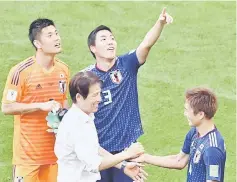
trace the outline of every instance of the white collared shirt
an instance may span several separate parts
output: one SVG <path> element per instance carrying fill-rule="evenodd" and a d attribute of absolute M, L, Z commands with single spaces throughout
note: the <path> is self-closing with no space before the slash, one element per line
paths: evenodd
<path fill-rule="evenodd" d="M 101 163 L 102 159 L 99 154 L 99 145 L 97 133 L 94 123 L 94 114 L 88 115 L 85 113 L 74 104 L 65 115 L 59 127 L 56 139 L 54 151 L 58 159 L 57 164 L 58 162 L 58 182 L 95 182 L 100 179 L 99 166 Z"/>

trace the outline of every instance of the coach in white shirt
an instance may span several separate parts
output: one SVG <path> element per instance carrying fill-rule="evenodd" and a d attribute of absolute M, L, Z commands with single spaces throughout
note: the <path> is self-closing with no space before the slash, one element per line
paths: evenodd
<path fill-rule="evenodd" d="M 101 148 L 98 141 L 97 132 L 94 123 L 94 114 L 92 114 L 98 110 L 98 105 L 101 100 L 101 82 L 98 77 L 91 72 L 79 72 L 70 80 L 69 89 L 70 95 L 73 102 L 72 106 L 65 115 L 59 127 L 56 139 L 55 148 L 55 153 L 58 159 L 58 182 L 95 182 L 100 179 L 100 171 L 114 166 L 122 170 L 135 181 L 144 181 L 146 173 L 138 166 L 133 163 L 121 162 L 127 159 L 137 157 L 145 151 L 140 143 L 132 144 L 126 151 L 113 155 Z"/>

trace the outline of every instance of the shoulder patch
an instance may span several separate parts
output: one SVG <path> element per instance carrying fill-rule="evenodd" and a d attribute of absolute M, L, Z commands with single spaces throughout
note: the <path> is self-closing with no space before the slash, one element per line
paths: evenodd
<path fill-rule="evenodd" d="M 17 91 L 10 89 L 8 89 L 7 94 L 6 100 L 7 99 L 9 101 L 16 101 L 17 95 Z"/>
<path fill-rule="evenodd" d="M 212 177 L 218 178 L 219 176 L 218 172 L 219 170 L 219 165 L 211 165 L 209 166 L 210 170 L 209 169 L 210 173 L 209 175 Z"/>

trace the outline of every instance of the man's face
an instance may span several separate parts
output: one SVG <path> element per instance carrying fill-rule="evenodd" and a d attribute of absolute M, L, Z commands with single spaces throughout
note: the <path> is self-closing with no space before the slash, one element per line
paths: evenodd
<path fill-rule="evenodd" d="M 101 102 L 101 85 L 99 83 L 95 83 L 97 84 L 94 84 L 90 86 L 88 95 L 86 99 L 85 99 L 81 97 L 81 104 L 83 107 L 84 112 L 89 113 L 87 114 L 92 113 L 93 113 L 97 112 L 99 103 Z"/>
<path fill-rule="evenodd" d="M 111 60 L 113 60 L 116 56 L 116 54 L 117 44 L 113 35 L 110 31 L 106 30 L 102 30 L 98 32 L 97 32 L 95 41 L 95 45 L 90 47 L 91 51 L 97 56 L 95 57 L 105 58 Z"/>
<path fill-rule="evenodd" d="M 193 110 L 190 105 L 188 101 L 186 100 L 184 107 L 184 116 L 186 116 L 189 124 L 189 126 L 194 127 L 192 126 L 196 127 L 198 126 L 202 123 L 202 119 L 204 118 L 204 113 L 202 112 L 200 112 L 195 115 Z"/>
<path fill-rule="evenodd" d="M 49 54 L 56 54 L 61 52 L 61 39 L 55 27 L 51 25 L 42 29 L 40 34 L 39 35 L 38 39 L 36 40 L 35 41 L 37 45 L 36 47 L 39 49 L 42 49 L 43 52 Z"/>

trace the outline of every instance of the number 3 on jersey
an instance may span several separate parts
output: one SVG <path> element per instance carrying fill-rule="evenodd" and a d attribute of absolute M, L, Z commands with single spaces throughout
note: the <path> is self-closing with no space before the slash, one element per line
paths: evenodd
<path fill-rule="evenodd" d="M 104 101 L 104 105 L 108 105 L 108 104 L 112 103 L 112 96 L 110 90 L 107 90 L 102 92 L 103 93 Z"/>

